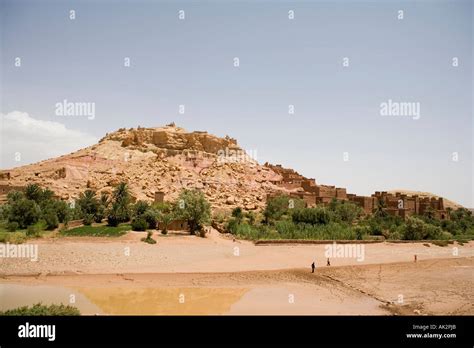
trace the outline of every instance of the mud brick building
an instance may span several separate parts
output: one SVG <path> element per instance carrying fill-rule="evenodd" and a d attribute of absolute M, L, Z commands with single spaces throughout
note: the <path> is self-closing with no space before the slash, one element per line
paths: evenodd
<path fill-rule="evenodd" d="M 334 199 L 353 202 L 361 207 L 366 214 L 371 214 L 379 206 L 379 201 L 383 201 L 385 211 L 394 216 L 399 216 L 403 218 L 416 214 L 421 215 L 429 210 L 439 219 L 446 219 L 448 216 L 444 206 L 443 198 L 435 198 L 419 197 L 415 195 L 411 196 L 398 192 L 394 194 L 383 191 L 378 191 L 370 196 L 361 196 L 354 194 L 347 193 L 346 189 L 333 186 L 323 185 L 318 185 L 315 179 L 311 178 L 306 178 L 295 171 L 291 169 L 284 168 L 280 165 L 272 165 L 266 162 L 265 165 L 280 175 L 281 179 L 271 182 L 282 189 L 268 194 L 267 199 L 283 193 L 300 198 L 310 207 L 317 205 L 327 205 Z"/>

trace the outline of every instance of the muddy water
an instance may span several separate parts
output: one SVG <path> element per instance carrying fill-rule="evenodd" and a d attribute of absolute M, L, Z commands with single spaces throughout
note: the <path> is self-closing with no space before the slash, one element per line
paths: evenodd
<path fill-rule="evenodd" d="M 105 288 L 77 288 L 78 291 L 86 296 L 89 300 L 100 308 L 107 314 L 130 315 L 195 315 L 224 314 L 228 312 L 233 304 L 239 300 L 247 291 L 247 289 L 241 288 L 172 288 L 168 287 L 162 288 L 120 288 L 109 287 Z"/>
<path fill-rule="evenodd" d="M 44 304 L 69 304 L 77 308 L 84 315 L 104 314 L 109 315 L 191 315 L 224 314 L 228 312 L 233 304 L 239 300 L 248 290 L 241 288 L 144 288 L 102 287 L 78 287 L 72 288 L 57 286 L 0 284 L 0 307 L 1 311 L 34 304 L 40 302 Z M 75 296 L 75 303 L 70 303 L 71 294 Z"/>
<path fill-rule="evenodd" d="M 56 304 L 61 304 L 74 306 L 80 310 L 81 314 L 91 315 L 104 313 L 103 311 L 75 289 L 59 286 L 29 285 L 7 284 L 0 284 L 0 311 L 11 309 L 23 306 L 32 305 L 40 302 L 45 305 Z M 74 303 L 71 302 L 73 299 Z"/>

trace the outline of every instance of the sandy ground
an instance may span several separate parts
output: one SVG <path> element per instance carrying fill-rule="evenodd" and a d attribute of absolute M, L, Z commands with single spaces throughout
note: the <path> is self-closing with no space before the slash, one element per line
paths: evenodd
<path fill-rule="evenodd" d="M 119 238 L 79 237 L 70 238 L 40 239 L 34 241 L 38 246 L 38 260 L 34 262 L 25 258 L 0 258 L 0 275 L 38 274 L 127 273 L 230 272 L 264 270 L 277 270 L 309 267 L 314 260 L 317 267 L 326 266 L 325 245 L 273 245 L 257 246 L 247 241 L 234 241 L 213 230 L 206 239 L 182 234 L 165 236 L 155 233 L 157 244 L 151 245 L 139 241 L 144 236 L 144 232 L 131 232 Z M 421 243 L 381 243 L 364 245 L 364 259 L 360 261 L 352 257 L 331 258 L 331 266 L 375 264 L 391 262 L 411 262 L 416 254 L 419 260 L 474 256 L 474 241 L 463 246 L 455 244 L 444 247 L 432 245 L 425 246 Z M 457 248 L 457 256 L 453 255 L 455 250 L 452 248 Z"/>
<path fill-rule="evenodd" d="M 385 243 L 364 245 L 364 261 L 359 261 L 353 257 L 331 257 L 331 267 L 326 267 L 325 245 L 282 245 L 256 246 L 252 243 L 228 239 L 213 231 L 207 239 L 184 235 L 155 236 L 158 244 L 150 245 L 139 241 L 143 233 L 131 233 L 119 238 L 61 238 L 50 240 L 38 240 L 38 261 L 14 258 L 0 258 L 0 310 L 38 302 L 74 304 L 85 314 L 159 314 L 163 315 L 230 314 L 349 315 L 386 315 L 397 314 L 408 315 L 441 314 L 474 315 L 474 243 L 441 247 L 416 243 L 399 244 Z M 317 267 L 313 275 L 309 266 L 315 259 Z M 412 262 L 416 253 L 419 262 Z"/>

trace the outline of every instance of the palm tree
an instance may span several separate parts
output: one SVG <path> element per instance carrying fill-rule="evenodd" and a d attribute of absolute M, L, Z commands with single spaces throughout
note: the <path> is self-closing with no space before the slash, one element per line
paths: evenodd
<path fill-rule="evenodd" d="M 386 209 L 386 205 L 384 200 L 383 198 L 379 198 L 377 202 L 377 206 L 376 206 L 374 214 L 376 217 L 380 217 L 382 218 L 387 216 L 388 214 L 385 209 Z"/>
<path fill-rule="evenodd" d="M 100 199 L 100 203 L 103 207 L 107 208 L 110 202 L 109 201 L 109 197 L 107 193 L 103 192 L 102 191 Z"/>
<path fill-rule="evenodd" d="M 159 219 L 162 224 L 162 229 L 161 233 L 165 235 L 168 231 L 168 227 L 170 223 L 174 220 L 174 218 L 173 214 L 168 212 L 163 212 L 165 213 L 161 213 Z"/>
<path fill-rule="evenodd" d="M 37 184 L 28 184 L 25 189 L 25 196 L 27 199 L 35 201 L 37 203 L 41 200 L 42 196 L 42 191 L 41 187 Z"/>
<path fill-rule="evenodd" d="M 114 197 L 115 202 L 123 204 L 128 204 L 130 200 L 130 196 L 127 184 L 124 182 L 122 182 L 117 185 L 113 194 L 113 199 Z"/>
<path fill-rule="evenodd" d="M 97 199 L 95 191 L 91 190 L 88 189 L 79 195 L 79 198 L 77 202 L 83 214 L 87 214 L 94 215 L 96 214 L 98 209 L 99 203 Z"/>
<path fill-rule="evenodd" d="M 130 220 L 130 211 L 129 207 L 130 201 L 130 196 L 128 186 L 124 181 L 118 184 L 113 193 L 113 209 L 111 210 L 114 214 L 116 218 L 119 222 L 125 222 Z"/>

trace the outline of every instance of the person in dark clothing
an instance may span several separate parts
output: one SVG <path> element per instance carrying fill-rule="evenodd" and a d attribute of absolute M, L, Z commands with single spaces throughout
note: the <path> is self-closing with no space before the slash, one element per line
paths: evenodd
<path fill-rule="evenodd" d="M 315 262 L 313 262 L 311 266 L 312 270 L 312 273 L 314 273 L 316 266 L 315 267 Z"/>
<path fill-rule="evenodd" d="M 330 262 L 329 258 L 327 258 L 327 266 L 330 266 L 331 265 Z"/>

